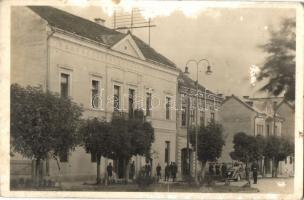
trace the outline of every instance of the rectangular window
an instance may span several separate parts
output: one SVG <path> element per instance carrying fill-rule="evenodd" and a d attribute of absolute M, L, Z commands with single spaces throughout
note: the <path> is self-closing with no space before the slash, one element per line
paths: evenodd
<path fill-rule="evenodd" d="M 278 134 L 277 130 L 278 130 L 277 124 L 276 126 L 275 124 L 274 131 L 274 136 L 277 136 Z"/>
<path fill-rule="evenodd" d="M 214 122 L 215 120 L 215 113 L 213 112 L 211 112 L 211 122 Z"/>
<path fill-rule="evenodd" d="M 205 126 L 205 112 L 204 111 L 200 111 L 200 124 L 201 126 Z"/>
<path fill-rule="evenodd" d="M 68 151 L 64 151 L 66 152 L 60 154 L 59 156 L 60 162 L 68 162 Z"/>
<path fill-rule="evenodd" d="M 60 93 L 61 97 L 66 97 L 64 98 L 68 97 L 69 93 L 69 75 L 67 74 L 61 73 L 61 77 L 60 84 L 61 84 Z"/>
<path fill-rule="evenodd" d="M 171 98 L 170 97 L 166 97 L 166 120 L 169 120 L 170 118 L 170 112 L 171 102 Z"/>
<path fill-rule="evenodd" d="M 92 89 L 91 87 L 92 92 L 91 90 L 91 95 L 92 103 L 91 101 L 92 107 L 93 108 L 100 108 L 100 101 L 101 103 L 100 94 L 100 81 L 94 80 L 92 80 L 91 85 Z"/>
<path fill-rule="evenodd" d="M 150 93 L 146 93 L 146 116 L 151 116 L 151 112 L 152 102 L 152 94 Z"/>
<path fill-rule="evenodd" d="M 257 135 L 263 135 L 263 125 L 259 124 L 257 126 Z"/>
<path fill-rule="evenodd" d="M 271 125 L 267 124 L 267 136 L 270 136 L 270 126 Z"/>
<path fill-rule="evenodd" d="M 129 89 L 129 100 L 128 98 L 129 104 L 129 109 L 128 107 L 129 111 L 129 118 L 133 118 L 134 110 L 134 106 L 135 90 L 133 89 Z"/>
<path fill-rule="evenodd" d="M 195 110 L 193 109 L 191 109 L 190 112 L 190 124 L 194 123 L 195 121 L 194 122 L 195 116 L 194 118 L 195 114 Z"/>
<path fill-rule="evenodd" d="M 114 85 L 114 111 L 119 111 L 120 107 L 120 86 Z"/>
<path fill-rule="evenodd" d="M 181 124 L 182 126 L 186 126 L 186 107 L 183 106 L 182 108 L 182 112 L 181 115 L 182 113 L 181 118 Z"/>
<path fill-rule="evenodd" d="M 165 149 L 165 163 L 169 163 L 170 161 L 170 141 L 165 141 L 165 146 L 166 144 Z"/>

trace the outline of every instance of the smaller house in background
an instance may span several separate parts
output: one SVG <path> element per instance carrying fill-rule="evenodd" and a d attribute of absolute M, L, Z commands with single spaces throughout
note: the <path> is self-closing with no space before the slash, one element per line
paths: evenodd
<path fill-rule="evenodd" d="M 178 168 L 180 178 L 187 176 L 189 172 L 194 176 L 195 168 L 195 153 L 191 144 L 191 142 L 187 148 L 187 125 L 194 126 L 196 122 L 196 82 L 187 75 L 181 71 L 180 72 L 178 78 L 178 83 L 177 98 L 176 102 L 177 108 L 176 119 L 177 125 L 176 154 L 176 160 Z M 197 124 L 201 126 L 206 125 L 212 121 L 218 122 L 219 118 L 218 112 L 220 108 L 223 98 L 221 94 L 217 94 L 207 89 L 199 84 L 198 89 L 199 89 L 198 94 L 198 113 L 197 118 L 198 122 Z"/>
<path fill-rule="evenodd" d="M 244 96 L 241 98 L 233 95 L 226 98 L 223 103 L 219 112 L 220 122 L 223 125 L 224 131 L 225 146 L 223 148 L 222 155 L 218 162 L 232 162 L 230 154 L 233 150 L 233 139 L 235 134 L 241 132 L 254 136 L 261 135 L 265 137 L 274 135 L 280 137 L 286 137 L 293 141 L 294 137 L 294 110 L 293 106 L 282 98 L 278 97 L 262 98 L 251 98 L 248 96 Z M 292 157 L 288 157 L 285 161 L 279 163 L 278 174 L 288 176 L 293 175 L 294 168 L 293 159 Z M 272 162 L 266 159 L 260 162 L 260 171 L 269 176 L 272 172 Z"/>

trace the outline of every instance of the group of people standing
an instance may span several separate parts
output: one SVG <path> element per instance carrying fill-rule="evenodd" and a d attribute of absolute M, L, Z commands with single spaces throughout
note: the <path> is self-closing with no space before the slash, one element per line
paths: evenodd
<path fill-rule="evenodd" d="M 169 181 L 169 178 L 172 178 L 173 183 L 174 182 L 176 178 L 177 170 L 177 166 L 175 162 L 171 162 L 170 166 L 167 162 L 167 164 L 165 168 L 165 181 Z M 143 171 L 145 176 L 151 176 L 152 174 L 152 168 L 149 162 L 147 162 L 143 167 Z M 133 180 L 135 177 L 135 166 L 134 161 L 130 164 L 129 169 L 129 179 Z M 113 167 L 111 163 L 109 163 L 106 168 L 107 172 L 108 179 L 109 181 L 112 179 L 113 173 Z M 159 163 L 158 164 L 156 168 L 157 179 L 160 180 L 162 177 L 162 172 L 161 174 L 162 169 Z"/>
<path fill-rule="evenodd" d="M 172 181 L 175 182 L 176 177 L 178 169 L 176 164 L 175 162 L 171 162 L 169 166 L 168 162 L 165 168 L 165 177 L 164 181 L 169 181 L 170 178 L 172 178 Z"/>
<path fill-rule="evenodd" d="M 169 181 L 169 180 L 171 177 L 173 182 L 175 181 L 178 169 L 176 164 L 175 162 L 171 162 L 169 166 L 168 162 L 165 168 L 165 172 L 164 181 Z M 144 166 L 145 175 L 147 176 L 151 176 L 152 175 L 151 173 L 152 169 L 150 164 L 149 163 L 145 163 L 147 164 Z M 162 177 L 162 169 L 159 163 L 158 164 L 156 167 L 156 171 L 157 179 L 159 181 Z"/>
<path fill-rule="evenodd" d="M 113 178 L 113 167 L 111 162 L 107 165 L 106 169 L 107 173 L 107 177 L 109 184 Z M 135 176 L 135 165 L 134 161 L 130 164 L 129 173 L 129 179 L 133 180 Z"/>
<path fill-rule="evenodd" d="M 211 175 L 222 176 L 223 178 L 227 178 L 227 172 L 228 168 L 226 163 L 209 163 L 209 174 Z M 165 172 L 164 181 L 169 181 L 170 177 L 172 180 L 172 182 L 175 182 L 178 169 L 178 168 L 175 162 L 171 162 L 169 166 L 168 162 L 165 167 Z M 254 185 L 255 184 L 257 183 L 258 168 L 259 168 L 258 164 L 255 162 L 251 165 L 251 170 L 249 166 L 245 168 L 246 175 L 249 179 L 249 177 L 250 170 L 253 172 Z M 143 171 L 146 177 L 147 176 L 151 176 L 152 174 L 152 169 L 151 164 L 147 162 L 143 167 Z M 111 182 L 113 174 L 113 167 L 111 163 L 110 162 L 107 166 L 106 171 L 107 169 L 108 182 Z M 129 179 L 133 180 L 135 176 L 135 166 L 134 161 L 130 164 L 129 173 Z M 157 164 L 156 170 L 157 180 L 159 181 L 162 177 L 162 169 L 159 163 Z M 236 163 L 233 165 L 236 166 L 240 164 Z"/>
<path fill-rule="evenodd" d="M 222 177 L 226 177 L 227 173 L 227 167 L 226 163 L 221 164 L 219 163 L 210 163 L 209 166 L 209 174 L 212 175 L 217 175 L 217 176 L 221 175 Z"/>

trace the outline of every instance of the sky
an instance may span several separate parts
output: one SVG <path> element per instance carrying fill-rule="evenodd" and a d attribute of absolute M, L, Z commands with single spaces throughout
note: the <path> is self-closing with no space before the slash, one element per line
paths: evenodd
<path fill-rule="evenodd" d="M 290 8 L 258 7 L 249 7 L 243 8 L 233 7 L 227 8 L 219 7 L 207 8 L 205 7 L 200 10 L 198 6 L 190 7 L 191 11 L 197 11 L 192 16 L 184 10 L 175 10 L 168 7 L 167 12 L 165 5 L 163 7 L 159 1 L 156 9 L 161 8 L 162 13 L 158 14 L 154 14 L 153 23 L 156 27 L 151 28 L 151 47 L 171 60 L 180 68 L 184 70 L 185 65 L 189 59 L 205 59 L 209 60 L 213 73 L 207 76 L 204 72 L 208 65 L 203 61 L 199 66 L 200 70 L 199 75 L 199 82 L 214 92 L 221 93 L 225 95 L 229 95 L 233 94 L 239 96 L 264 97 L 269 94 L 259 92 L 259 88 L 266 82 L 258 83 L 252 86 L 250 76 L 250 69 L 253 65 L 261 67 L 267 55 L 258 46 L 264 44 L 268 41 L 271 28 L 276 29 L 278 28 L 282 19 L 286 17 L 295 17 L 295 10 Z M 104 8 L 96 6 L 76 7 L 69 6 L 61 9 L 91 20 L 95 18 L 102 18 L 106 20 L 105 26 L 113 28 L 113 17 L 108 15 Z M 148 29 L 134 29 L 132 33 L 138 36 L 148 43 Z M 196 65 L 192 63 L 188 63 L 190 74 L 195 80 L 196 76 Z M 149 11 L 149 5 L 144 9 Z"/>

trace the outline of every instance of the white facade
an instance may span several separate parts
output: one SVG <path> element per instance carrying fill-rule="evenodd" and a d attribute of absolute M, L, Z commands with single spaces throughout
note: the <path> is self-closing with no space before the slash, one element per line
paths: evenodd
<path fill-rule="evenodd" d="M 84 105 L 84 118 L 95 117 L 110 119 L 114 109 L 113 99 L 114 95 L 114 87 L 119 88 L 120 111 L 128 111 L 128 99 L 129 89 L 133 90 L 137 100 L 134 104 L 134 108 L 146 108 L 146 92 L 152 93 L 152 100 L 155 100 L 161 104 L 152 108 L 151 114 L 148 118 L 155 130 L 155 141 L 152 146 L 153 172 L 159 162 L 164 170 L 166 141 L 170 143 L 170 160 L 175 162 L 176 126 L 176 116 L 175 109 L 171 109 L 169 119 L 166 118 L 165 105 L 166 97 L 171 98 L 173 104 L 175 99 L 178 72 L 174 68 L 146 59 L 129 33 L 110 48 L 104 45 L 72 33 L 50 26 L 30 9 L 25 7 L 13 8 L 12 21 L 12 37 L 12 83 L 18 83 L 24 86 L 31 85 L 39 85 L 53 92 L 61 92 L 61 82 L 65 75 L 68 80 L 68 94 L 75 102 Z M 69 155 L 68 162 L 62 162 L 60 173 L 55 161 L 50 161 L 50 175 L 54 177 L 62 177 L 73 180 L 78 179 L 86 179 L 96 176 L 96 163 L 91 163 L 91 156 L 85 152 L 83 148 L 79 147 Z M 98 86 L 100 95 L 99 106 L 93 108 L 92 103 L 92 84 L 93 80 Z M 144 158 L 133 158 L 136 163 L 136 171 L 144 162 Z M 101 171 L 103 173 L 108 160 L 103 157 Z"/>

